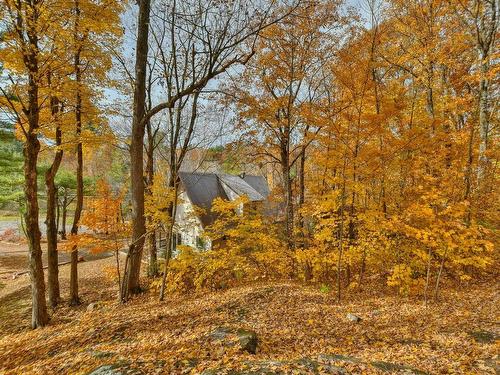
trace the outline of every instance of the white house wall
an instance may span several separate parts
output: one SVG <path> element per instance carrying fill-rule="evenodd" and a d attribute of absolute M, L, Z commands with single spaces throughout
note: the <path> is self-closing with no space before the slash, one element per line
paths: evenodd
<path fill-rule="evenodd" d="M 178 204 L 176 214 L 176 231 L 181 234 L 182 244 L 197 248 L 197 238 L 203 236 L 203 227 L 201 221 L 195 213 L 195 209 L 185 192 L 181 192 L 180 199 L 182 203 Z M 204 239 L 206 249 L 211 247 L 210 240 Z"/>

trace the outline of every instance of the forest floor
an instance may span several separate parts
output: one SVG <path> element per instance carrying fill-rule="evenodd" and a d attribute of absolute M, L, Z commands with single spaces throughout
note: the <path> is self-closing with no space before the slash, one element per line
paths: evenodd
<path fill-rule="evenodd" d="M 366 374 L 379 373 L 448 374 L 498 374 L 499 302 L 498 285 L 490 282 L 457 289 L 443 288 L 441 301 L 425 307 L 421 300 L 402 298 L 369 290 L 347 293 L 342 304 L 336 303 L 335 294 L 321 292 L 317 286 L 306 286 L 290 282 L 262 282 L 217 292 L 179 296 L 167 296 L 166 301 L 159 303 L 157 291 L 152 289 L 123 305 L 116 303 L 116 283 L 106 276 L 106 268 L 113 265 L 113 257 L 79 264 L 81 307 L 70 308 L 65 300 L 51 315 L 50 326 L 30 331 L 29 286 L 27 277 L 14 280 L 17 284 L 9 293 L 0 295 L 0 374 L 226 374 Z M 242 351 L 235 333 L 239 329 L 253 330 L 259 338 L 256 355 Z M 62 266 L 60 271 L 63 298 L 68 294 L 69 266 Z M 362 318 L 361 322 L 351 322 L 347 316 L 349 312 Z"/>

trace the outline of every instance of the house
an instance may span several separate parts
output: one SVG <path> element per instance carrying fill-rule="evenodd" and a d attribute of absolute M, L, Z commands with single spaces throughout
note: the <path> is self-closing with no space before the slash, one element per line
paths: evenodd
<path fill-rule="evenodd" d="M 216 216 L 211 210 L 213 199 L 220 198 L 227 200 L 234 200 L 246 194 L 250 202 L 265 202 L 269 195 L 269 188 L 266 179 L 261 176 L 242 174 L 238 176 L 219 173 L 202 173 L 180 172 L 179 174 L 182 190 L 176 212 L 175 245 L 187 245 L 201 249 L 207 249 L 211 248 L 210 240 L 205 240 L 202 235 L 204 229 L 215 221 Z M 245 209 L 240 206 L 240 210 Z"/>

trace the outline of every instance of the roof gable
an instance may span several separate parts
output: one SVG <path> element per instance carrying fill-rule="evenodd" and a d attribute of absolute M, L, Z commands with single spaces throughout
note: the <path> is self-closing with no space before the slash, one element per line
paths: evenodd
<path fill-rule="evenodd" d="M 266 179 L 262 176 L 250 175 L 246 175 L 246 174 L 241 177 L 241 178 L 249 185 L 258 192 L 266 199 L 269 197 L 270 192 L 268 184 Z"/>
<path fill-rule="evenodd" d="M 225 191 L 224 185 L 235 193 L 240 196 L 245 195 L 252 201 L 264 201 L 270 193 L 266 181 L 263 177 L 255 176 L 237 176 L 224 174 L 179 172 L 179 176 L 184 189 L 188 197 L 192 204 L 205 210 L 199 217 L 204 227 L 211 224 L 215 221 L 216 216 L 211 210 L 212 203 L 215 198 L 221 198 L 229 201 L 229 192 Z"/>
<path fill-rule="evenodd" d="M 228 198 L 217 177 L 215 174 L 195 173 L 180 172 L 179 177 L 188 197 L 192 204 L 201 208 L 205 211 L 200 217 L 203 227 L 212 224 L 215 219 L 215 215 L 211 212 L 211 208 L 213 200 L 218 197 L 224 199 L 228 199 Z"/>
<path fill-rule="evenodd" d="M 239 196 L 246 195 L 250 201 L 261 201 L 265 200 L 265 197 L 257 191 L 250 185 L 241 178 L 242 177 L 231 175 L 221 175 L 217 175 L 221 181 L 230 189 Z M 229 196 L 228 192 L 225 193 Z"/>

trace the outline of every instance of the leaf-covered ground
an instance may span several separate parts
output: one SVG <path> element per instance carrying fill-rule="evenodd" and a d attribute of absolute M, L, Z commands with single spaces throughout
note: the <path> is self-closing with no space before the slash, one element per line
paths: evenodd
<path fill-rule="evenodd" d="M 342 305 L 338 305 L 333 294 L 323 293 L 317 288 L 287 282 L 261 283 L 236 288 L 225 291 L 187 296 L 171 296 L 163 303 L 158 302 L 156 292 L 145 293 L 124 306 L 115 302 L 115 285 L 104 277 L 101 269 L 111 263 L 112 259 L 81 263 L 81 288 L 83 305 L 75 309 L 63 305 L 53 313 L 49 327 L 32 331 L 28 329 L 30 314 L 28 310 L 29 288 L 18 288 L 15 293 L 0 297 L 0 374 L 37 374 L 68 373 L 87 374 L 98 368 L 124 373 L 218 374 L 222 373 L 253 374 L 374 373 L 431 373 L 498 374 L 498 285 L 489 283 L 459 290 L 444 289 L 442 301 L 425 308 L 421 301 L 403 299 L 393 296 L 373 296 L 373 291 L 351 293 Z M 255 330 L 260 340 L 256 355 L 242 352 L 237 344 L 233 345 L 231 335 L 221 339 L 216 332 L 235 330 L 239 328 Z M 61 274 L 64 295 L 67 282 L 67 267 L 62 267 Z M 346 313 L 354 313 L 363 319 L 356 323 L 347 320 Z M 88 303 L 100 301 L 92 311 L 87 309 Z"/>

